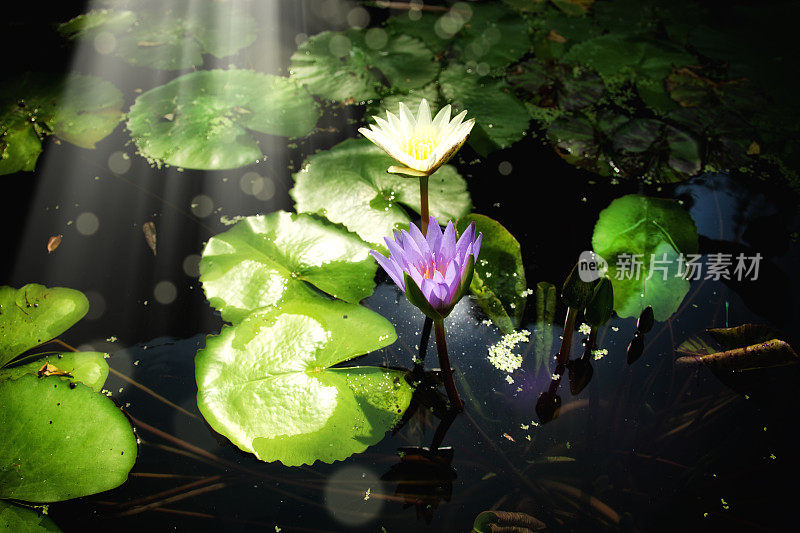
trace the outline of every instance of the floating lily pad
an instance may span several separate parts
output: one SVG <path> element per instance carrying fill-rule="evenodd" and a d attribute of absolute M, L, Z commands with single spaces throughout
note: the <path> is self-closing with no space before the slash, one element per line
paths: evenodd
<path fill-rule="evenodd" d="M 485 64 L 486 73 L 502 71 L 506 66 L 516 61 L 528 52 L 531 47 L 527 22 L 516 13 L 500 4 L 486 3 L 476 3 L 471 5 L 472 14 L 453 44 L 453 51 L 458 54 L 461 62 L 477 65 Z"/>
<path fill-rule="evenodd" d="M 669 318 L 678 308 L 689 289 L 689 281 L 680 275 L 679 254 L 697 254 L 698 240 L 696 227 L 690 215 L 676 201 L 635 195 L 628 195 L 613 201 L 609 207 L 602 211 L 595 227 L 592 242 L 594 252 L 605 259 L 609 266 L 607 276 L 612 282 L 614 297 L 614 309 L 620 317 L 636 317 L 648 306 L 652 306 L 656 320 L 663 321 Z M 632 258 L 625 259 L 624 254 L 637 255 L 641 266 L 637 269 L 628 267 L 634 263 Z"/>
<path fill-rule="evenodd" d="M 406 35 L 390 35 L 384 45 L 377 49 L 370 48 L 370 40 L 365 40 L 366 30 L 350 30 L 346 32 L 325 31 L 312 37 L 301 45 L 292 57 L 291 76 L 308 88 L 311 93 L 329 100 L 352 102 L 376 98 L 383 85 L 382 77 L 395 89 L 406 90 L 423 87 L 434 79 L 439 71 L 439 66 L 432 53 L 423 42 Z M 372 70 L 376 68 L 379 74 Z"/>
<path fill-rule="evenodd" d="M 595 0 L 552 0 L 552 2 L 556 7 L 569 16 L 579 17 L 585 16 L 589 11 L 594 3 Z"/>
<path fill-rule="evenodd" d="M 175 70 L 201 66 L 203 62 L 203 54 L 210 54 L 218 58 L 229 56 L 252 44 L 256 40 L 258 27 L 254 18 L 224 3 L 216 2 L 195 2 L 190 4 L 156 3 L 150 6 L 147 12 L 136 13 L 131 11 L 97 10 L 81 15 L 59 26 L 59 32 L 69 39 L 96 39 L 100 34 L 111 35 L 113 39 L 110 53 L 133 65 L 158 69 Z"/>
<path fill-rule="evenodd" d="M 306 135 L 313 129 L 320 114 L 318 106 L 306 90 L 290 79 L 243 70 L 210 70 L 187 74 L 139 96 L 129 112 L 128 128 L 142 155 L 158 162 L 191 169 L 225 169 L 241 167 L 255 162 L 262 157 L 262 153 L 250 131 L 295 138 Z"/>
<path fill-rule="evenodd" d="M 61 531 L 51 519 L 45 514 L 29 507 L 25 507 L 0 500 L 0 530 L 17 533 L 32 533 L 49 531 L 52 532 L 59 532 Z"/>
<path fill-rule="evenodd" d="M 367 107 L 365 118 L 377 115 L 385 119 L 387 110 L 399 116 L 399 103 L 405 103 L 415 116 L 419 105 L 423 98 L 427 100 L 432 111 L 434 113 L 443 106 L 439 92 L 438 86 L 435 82 L 418 89 L 413 89 L 403 92 L 395 92 L 385 95 L 379 100 L 374 100 Z"/>
<path fill-rule="evenodd" d="M 57 375 L 69 380 L 83 383 L 96 392 L 100 392 L 108 376 L 109 368 L 105 358 L 106 354 L 98 352 L 67 352 L 58 354 L 48 354 L 31 360 L 27 358 L 22 361 L 8 365 L 0 369 L 0 381 L 7 379 L 16 379 L 26 374 L 45 375 Z"/>
<path fill-rule="evenodd" d="M 510 232 L 498 222 L 484 215 L 470 214 L 458 220 L 457 227 L 460 234 L 464 232 L 470 223 L 475 222 L 477 232 L 484 233 L 479 257 L 476 263 L 470 289 L 480 306 L 503 333 L 511 333 L 520 326 L 525 307 L 526 297 L 524 293 L 527 289 L 520 245 Z"/>
<path fill-rule="evenodd" d="M 356 233 L 365 241 L 384 251 L 383 238 L 391 236 L 394 229 L 408 225 L 411 220 L 404 206 L 420 212 L 419 180 L 387 173 L 387 168 L 396 163 L 379 148 L 365 139 L 351 139 L 343 142 L 328 151 L 310 156 L 302 170 L 294 175 L 296 185 L 289 193 L 295 199 L 297 212 L 318 213 Z M 469 213 L 472 205 L 465 181 L 451 165 L 444 165 L 429 178 L 429 208 L 431 214 L 444 223 Z"/>
<path fill-rule="evenodd" d="M 125 416 L 110 399 L 81 384 L 71 386 L 57 377 L 37 377 L 33 375 L 26 375 L 14 380 L 0 381 L 0 433 L 3 437 L 3 444 L 0 448 L 0 498 L 39 502 L 51 502 L 75 498 L 111 489 L 123 483 L 135 461 L 137 453 L 136 439 Z"/>
<path fill-rule="evenodd" d="M 606 82 L 615 86 L 628 79 L 639 77 L 651 78 L 662 80 L 676 67 L 682 67 L 695 61 L 694 57 L 682 48 L 670 43 L 651 41 L 644 38 L 623 33 L 612 33 L 593 38 L 574 45 L 562 58 L 563 62 L 587 65 L 599 72 Z"/>
<path fill-rule="evenodd" d="M 529 115 L 525 107 L 510 91 L 510 87 L 505 80 L 488 77 L 480 77 L 460 64 L 452 64 L 441 73 L 439 81 L 443 94 L 458 110 L 468 109 L 468 116 L 476 118 L 473 136 L 478 130 L 499 148 L 506 148 L 523 137 L 530 122 Z"/>
<path fill-rule="evenodd" d="M 0 368 L 27 350 L 56 337 L 76 323 L 88 312 L 89 304 L 85 296 L 77 291 L 65 288 L 47 288 L 41 285 L 30 284 L 18 289 L 6 286 L 0 287 Z"/>
<path fill-rule="evenodd" d="M 316 298 L 327 298 L 319 295 L 315 288 L 337 298 L 354 303 L 370 295 L 374 289 L 374 277 L 377 266 L 368 253 L 370 248 L 355 235 L 343 229 L 305 214 L 296 215 L 280 211 L 265 215 L 247 217 L 225 232 L 211 238 L 204 249 L 200 263 L 201 281 L 209 303 L 220 311 L 224 319 L 236 323 L 249 312 L 265 306 L 277 305 L 285 300 L 297 300 L 312 301 Z"/>
<path fill-rule="evenodd" d="M 288 301 L 279 308 L 271 308 L 253 313 L 234 327 L 224 326 L 219 336 L 211 336 L 196 358 L 196 374 L 198 386 L 198 406 L 209 424 L 239 447 L 265 461 L 279 461 L 288 466 L 342 460 L 380 441 L 399 419 L 410 403 L 412 391 L 401 371 L 370 367 L 330 368 L 337 364 L 392 343 L 397 338 L 392 325 L 379 315 L 360 306 L 339 301 L 300 302 Z"/>
<path fill-rule="evenodd" d="M 616 129 L 612 136 L 612 148 L 617 155 L 615 162 L 628 173 L 636 175 L 646 173 L 653 165 L 653 161 L 661 161 L 678 174 L 665 172 L 663 167 L 655 177 L 661 181 L 677 181 L 696 174 L 701 170 L 701 157 L 699 144 L 696 138 L 684 131 L 655 119 L 635 118 Z"/>
<path fill-rule="evenodd" d="M 684 355 L 675 362 L 682 365 L 706 365 L 714 370 L 737 371 L 754 370 L 786 365 L 797 364 L 800 360 L 790 345 L 781 339 L 782 335 L 778 331 L 763 325 L 746 324 L 733 328 L 709 329 L 705 333 L 691 338 L 682 343 L 675 351 Z"/>
<path fill-rule="evenodd" d="M 0 92 L 0 175 L 12 173 L 22 170 L 32 171 L 42 150 L 41 143 L 45 136 L 53 134 L 62 139 L 83 148 L 94 148 L 96 143 L 110 134 L 122 119 L 123 95 L 112 83 L 93 76 L 71 73 L 65 77 L 38 73 L 29 73 L 5 84 Z"/>
<path fill-rule="evenodd" d="M 598 142 L 593 125 L 584 115 L 562 115 L 552 122 L 547 131 L 548 138 L 567 154 L 576 158 L 589 157 L 595 157 L 598 153 Z"/>
<path fill-rule="evenodd" d="M 396 36 L 405 35 L 421 40 L 432 51 L 436 53 L 440 53 L 448 47 L 455 35 L 454 32 L 443 31 L 442 26 L 442 14 L 425 12 L 418 14 L 420 18 L 411 18 L 411 10 L 398 15 L 390 17 L 385 24 L 386 31 Z"/>

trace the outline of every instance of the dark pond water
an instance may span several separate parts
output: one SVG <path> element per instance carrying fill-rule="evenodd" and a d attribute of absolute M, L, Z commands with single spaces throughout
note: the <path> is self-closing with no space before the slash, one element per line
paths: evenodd
<path fill-rule="evenodd" d="M 374 446 L 341 462 L 297 467 L 259 461 L 213 430 L 198 410 L 194 358 L 209 334 L 218 334 L 224 322 L 202 292 L 197 265 L 207 239 L 230 229 L 229 218 L 293 209 L 292 177 L 308 156 L 359 135 L 366 106 L 326 103 L 314 133 L 296 141 L 255 133 L 266 159 L 235 170 L 156 169 L 138 154 L 124 123 L 90 150 L 47 136 L 35 170 L 2 176 L 5 257 L 0 282 L 17 288 L 29 283 L 76 288 L 88 296 L 90 313 L 60 338 L 74 347 L 108 352 L 111 372 L 104 388 L 129 417 L 139 440 L 139 455 L 127 482 L 112 491 L 49 505 L 49 515 L 62 530 L 263 530 L 293 532 L 350 531 L 470 531 L 479 512 L 490 510 L 523 513 L 544 522 L 551 531 L 784 530 L 794 515 L 794 487 L 799 473 L 796 446 L 798 365 L 734 372 L 675 364 L 677 346 L 707 329 L 760 323 L 777 329 L 789 344 L 798 347 L 800 246 L 797 196 L 782 175 L 771 177 L 742 165 L 707 166 L 673 183 L 599 174 L 595 165 L 569 163 L 543 135 L 527 135 L 505 148 L 487 151 L 468 143 L 451 162 L 467 181 L 475 212 L 499 220 L 520 243 L 528 288 L 546 281 L 560 287 L 582 250 L 590 250 L 596 221 L 613 200 L 631 194 L 678 200 L 695 224 L 704 265 L 712 253 L 762 255 L 758 280 L 693 280 L 677 310 L 646 334 L 644 354 L 630 366 L 625 355 L 636 330 L 636 319 L 614 317 L 598 331 L 597 347 L 608 351 L 592 363 L 594 374 L 585 390 L 573 396 L 565 379 L 558 390 L 563 405 L 556 419 L 544 424 L 535 411 L 537 397 L 549 388 L 567 309 L 559 300 L 551 330 L 555 339 L 546 358 L 537 358 L 534 342 L 521 342 L 522 367 L 509 375 L 489 362 L 488 352 L 503 336 L 472 297 L 463 298 L 447 321 L 450 355 L 466 410 L 451 420 L 440 407 L 445 396 L 420 387 L 401 425 Z M 46 14 L 22 7 L 8 23 L 7 43 L 27 43 L 3 84 L 8 87 L 16 75 L 29 70 L 76 71 L 104 77 L 122 90 L 126 110 L 139 94 L 192 70 L 166 71 L 131 65 L 80 44 L 68 45 L 51 26 L 105 4 L 75 5 Z M 241 2 L 258 21 L 260 31 L 254 45 L 223 60 L 210 57 L 198 70 L 232 65 L 285 76 L 298 41 L 327 29 L 346 29 L 354 3 L 321 1 Z M 420 349 L 424 318 L 381 271 L 376 291 L 361 303 L 395 324 L 398 341 L 346 364 L 409 368 Z M 370 26 L 378 27 L 390 16 L 408 12 L 366 5 Z M 536 301 L 530 296 L 519 329 L 533 331 L 537 325 Z M 158 227 L 158 254 L 154 256 L 143 236 L 142 225 L 150 220 Z M 435 459 L 416 457 L 413 448 L 430 446 L 436 439 L 445 447 Z M 258 172 L 262 193 L 254 195 L 247 172 Z M 434 343 L 431 338 L 425 367 L 437 368 Z M 45 245 L 52 235 L 63 235 L 60 246 L 50 254 Z M 575 330 L 573 354 L 580 355 L 582 335 Z"/>

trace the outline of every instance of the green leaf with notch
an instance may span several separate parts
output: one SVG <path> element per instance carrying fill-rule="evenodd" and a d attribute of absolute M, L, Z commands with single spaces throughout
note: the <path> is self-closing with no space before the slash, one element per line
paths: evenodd
<path fill-rule="evenodd" d="M 237 168 L 254 163 L 262 157 L 262 152 L 250 131 L 293 138 L 305 136 L 313 129 L 320 115 L 318 105 L 306 90 L 288 78 L 237 69 L 201 71 L 184 75 L 139 96 L 129 112 L 128 129 L 141 154 L 151 160 L 180 167 L 196 169 L 224 169 Z"/>
<path fill-rule="evenodd" d="M 76 498 L 115 488 L 124 482 L 137 457 L 137 443 L 128 420 L 112 400 L 82 384 L 72 385 L 55 376 L 39 378 L 33 375 L 26 375 L 14 380 L 0 381 L 0 434 L 3 444 L 0 448 L 0 498 L 46 503 Z"/>
<path fill-rule="evenodd" d="M 330 367 L 392 343 L 397 338 L 392 325 L 380 315 L 360 306 L 339 301 L 287 301 L 278 308 L 269 308 L 252 313 L 236 326 L 224 326 L 219 336 L 210 336 L 204 349 L 199 351 L 196 358 L 199 408 L 210 425 L 240 448 L 265 461 L 279 461 L 288 466 L 342 460 L 380 441 L 397 422 L 409 405 L 412 389 L 405 379 L 405 372 L 375 367 Z"/>
<path fill-rule="evenodd" d="M 339 227 L 305 214 L 293 214 L 280 211 L 266 215 L 252 216 L 240 221 L 229 230 L 210 239 L 203 252 L 200 264 L 200 279 L 210 304 L 219 310 L 226 321 L 237 322 L 251 311 L 287 300 L 314 301 L 327 298 L 318 291 L 355 304 L 372 293 L 377 265 L 369 255 L 369 247 L 355 235 Z"/>
<path fill-rule="evenodd" d="M 665 321 L 677 310 L 688 291 L 690 283 L 680 275 L 679 255 L 697 254 L 698 240 L 696 227 L 690 215 L 676 201 L 635 195 L 628 195 L 613 201 L 609 207 L 602 211 L 595 226 L 592 242 L 594 252 L 607 261 L 609 268 L 607 274 L 613 285 L 614 309 L 620 317 L 636 317 L 648 306 L 652 306 L 656 321 Z M 624 254 L 637 255 L 641 265 L 638 274 L 632 266 L 632 259 L 619 258 Z"/>
<path fill-rule="evenodd" d="M 307 161 L 302 170 L 294 175 L 295 185 L 289 194 L 295 199 L 297 212 L 317 213 L 359 235 L 363 240 L 384 251 L 383 237 L 391 237 L 393 230 L 407 226 L 412 221 L 403 205 L 420 212 L 419 180 L 387 173 L 387 168 L 396 162 L 370 141 L 350 139 L 338 144 L 330 150 L 313 155 Z M 472 205 L 465 181 L 451 165 L 444 165 L 429 178 L 429 212 L 444 224 L 468 213 Z"/>

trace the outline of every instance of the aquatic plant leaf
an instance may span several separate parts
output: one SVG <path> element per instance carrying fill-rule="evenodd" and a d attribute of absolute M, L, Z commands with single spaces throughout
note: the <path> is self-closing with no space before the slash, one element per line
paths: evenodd
<path fill-rule="evenodd" d="M 375 287 L 374 278 L 377 266 L 368 253 L 370 248 L 355 235 L 341 228 L 305 214 L 295 214 L 279 211 L 272 214 L 247 217 L 225 232 L 212 237 L 204 248 L 200 265 L 200 280 L 210 304 L 221 312 L 223 319 L 236 323 L 249 312 L 262 307 L 280 304 L 284 300 L 312 301 L 326 297 L 318 294 L 315 288 L 337 298 L 354 303 L 370 295 Z"/>
<path fill-rule="evenodd" d="M 696 227 L 690 215 L 676 201 L 635 195 L 628 195 L 613 201 L 609 207 L 602 211 L 595 226 L 592 242 L 594 252 L 605 259 L 609 266 L 607 276 L 612 282 L 614 297 L 614 309 L 620 317 L 637 317 L 647 305 L 652 306 L 656 321 L 664 321 L 676 311 L 689 289 L 689 282 L 679 275 L 678 254 L 696 254 L 699 246 Z M 622 254 L 639 254 L 640 268 L 638 278 L 635 270 L 627 267 Z"/>
<path fill-rule="evenodd" d="M 371 99 L 377 97 L 382 86 L 382 76 L 393 89 L 406 90 L 423 87 L 434 79 L 439 71 L 439 65 L 434 59 L 433 54 L 422 41 L 406 35 L 391 35 L 380 49 L 372 49 L 365 40 L 366 30 L 352 30 L 344 32 L 326 31 L 313 36 L 299 46 L 291 59 L 291 77 L 306 86 L 312 94 L 330 100 L 351 102 Z M 372 71 L 376 68 L 379 74 Z"/>
<path fill-rule="evenodd" d="M 412 11 L 407 11 L 400 14 L 390 17 L 385 24 L 386 31 L 396 36 L 406 35 L 420 40 L 433 52 L 438 54 L 448 47 L 456 33 L 443 31 L 441 27 L 442 21 L 442 15 L 426 12 L 418 13 L 419 19 L 413 19 L 409 16 Z"/>
<path fill-rule="evenodd" d="M 37 73 L 27 73 L 5 84 L 0 91 L 0 175 L 16 172 L 21 170 L 32 171 L 41 150 L 41 142 L 45 136 L 54 134 L 59 138 L 83 148 L 94 148 L 96 143 L 110 134 L 122 119 L 123 94 L 111 83 L 94 76 L 72 73 L 65 76 Z"/>
<path fill-rule="evenodd" d="M 549 371 L 549 365 L 552 355 L 554 336 L 556 301 L 556 288 L 553 284 L 546 282 L 539 282 L 536 287 L 535 300 L 535 315 L 536 319 L 532 333 L 532 341 L 535 360 L 533 367 L 534 372 Z"/>
<path fill-rule="evenodd" d="M 0 433 L 3 437 L 3 445 L 0 450 L 0 497 L 33 502 L 51 502 L 75 498 L 108 490 L 118 486 L 124 482 L 137 457 L 136 440 L 128 420 L 112 400 L 82 384 L 72 385 L 55 376 L 39 378 L 33 375 L 24 375 L 20 379 L 0 381 Z"/>
<path fill-rule="evenodd" d="M 0 287 L 0 368 L 17 356 L 31 348 L 57 337 L 77 322 L 88 312 L 89 302 L 81 292 L 66 288 L 49 288 L 36 284 L 28 284 L 19 289 L 6 286 Z"/>
<path fill-rule="evenodd" d="M 60 25 L 58 29 L 63 36 L 70 39 L 95 39 L 100 33 L 113 35 L 114 39 L 110 53 L 136 66 L 167 70 L 177 70 L 200 66 L 204 63 L 203 54 L 210 54 L 218 58 L 229 56 L 252 44 L 257 37 L 258 25 L 253 17 L 231 6 L 218 2 L 200 2 L 185 5 L 166 3 L 150 5 L 148 11 L 139 13 L 130 11 L 108 10 L 97 10 L 88 12 Z M 225 20 L 225 24 L 220 24 L 218 20 Z"/>
<path fill-rule="evenodd" d="M 767 326 L 755 324 L 746 324 L 732 328 L 710 329 L 703 334 L 692 337 L 683 342 L 675 351 L 684 355 L 676 360 L 677 365 L 707 365 L 713 370 L 741 371 L 762 369 L 799 363 L 800 359 L 789 344 L 781 339 L 781 333 Z"/>
<path fill-rule="evenodd" d="M 472 135 L 482 134 L 490 140 L 496 147 L 505 148 L 522 138 L 528 128 L 530 117 L 524 105 L 510 92 L 511 88 L 505 80 L 489 77 L 480 77 L 462 65 L 453 63 L 442 72 L 439 79 L 441 89 L 448 101 L 452 103 L 456 111 L 467 109 L 469 115 L 477 119 Z"/>
<path fill-rule="evenodd" d="M 224 326 L 219 336 L 209 336 L 205 347 L 196 356 L 196 375 L 198 387 L 198 407 L 209 424 L 239 447 L 265 461 L 279 461 L 288 466 L 342 460 L 380 441 L 400 418 L 410 403 L 412 389 L 404 378 L 405 372 L 373 367 L 330 368 L 334 365 L 390 344 L 397 338 L 394 329 L 386 319 L 364 307 L 339 301 L 300 301 L 288 300 L 278 308 L 269 308 L 254 312 L 236 326 Z"/>
<path fill-rule="evenodd" d="M 225 169 L 241 167 L 255 162 L 263 156 L 260 149 L 248 130 L 293 138 L 304 136 L 313 129 L 320 114 L 318 106 L 306 90 L 290 79 L 241 69 L 201 71 L 187 74 L 139 95 L 131 109 L 127 126 L 142 156 L 157 162 L 191 169 Z"/>
<path fill-rule="evenodd" d="M 502 331 L 507 334 L 511 333 L 520 326 L 525 307 L 526 297 L 525 292 L 527 288 L 520 244 L 507 229 L 498 222 L 484 215 L 471 214 L 457 220 L 457 229 L 461 235 L 473 221 L 476 225 L 476 232 L 483 232 L 483 238 L 479 258 L 475 265 L 470 290 L 479 305 L 498 327 Z"/>
<path fill-rule="evenodd" d="M 575 63 L 589 66 L 599 72 L 609 86 L 617 86 L 625 80 L 637 77 L 652 78 L 662 80 L 676 67 L 682 67 L 693 62 L 695 58 L 682 48 L 670 43 L 651 41 L 645 38 L 624 33 L 612 33 L 592 38 L 575 45 L 561 58 L 565 63 Z"/>
<path fill-rule="evenodd" d="M 82 383 L 89 387 L 96 392 L 101 391 L 109 372 L 109 368 L 105 358 L 107 354 L 99 352 L 65 352 L 56 354 L 48 354 L 31 360 L 27 358 L 21 361 L 12 363 L 0 369 L 0 381 L 7 379 L 16 379 L 27 374 L 42 376 L 46 374 L 42 369 L 47 365 L 47 375 L 54 371 L 56 376 L 64 373 L 63 379 Z"/>
<path fill-rule="evenodd" d="M 387 169 L 395 161 L 367 139 L 349 139 L 335 146 L 330 150 L 309 156 L 302 170 L 294 175 L 295 185 L 289 192 L 296 202 L 295 208 L 298 212 L 317 213 L 336 223 L 340 223 L 376 248 L 385 251 L 384 237 L 391 237 L 393 230 L 407 225 L 412 221 L 403 205 L 420 212 L 419 180 L 387 173 Z M 429 178 L 429 211 L 439 220 L 454 220 L 470 212 L 472 205 L 465 181 L 451 165 L 444 165 Z"/>
<path fill-rule="evenodd" d="M 530 50 L 531 46 L 527 22 L 516 13 L 500 4 L 488 3 L 475 3 L 470 6 L 472 11 L 471 16 L 453 43 L 453 51 L 458 55 L 459 61 L 466 64 L 471 62 L 478 65 L 484 64 L 488 70 L 499 74 L 510 64 L 518 60 Z"/>
<path fill-rule="evenodd" d="M 434 82 L 418 89 L 412 89 L 408 91 L 390 93 L 385 95 L 379 100 L 373 100 L 367 107 L 365 114 L 365 118 L 376 115 L 386 119 L 386 111 L 390 111 L 399 117 L 399 105 L 401 102 L 407 105 L 413 114 L 416 116 L 419 104 L 423 98 L 427 100 L 433 114 L 444 105 L 441 101 L 438 88 L 438 84 Z"/>
<path fill-rule="evenodd" d="M 0 530 L 18 533 L 57 532 L 61 531 L 51 519 L 45 514 L 36 510 L 0 500 Z"/>
<path fill-rule="evenodd" d="M 548 138 L 555 143 L 557 147 L 574 157 L 593 157 L 597 155 L 598 151 L 598 141 L 595 134 L 594 128 L 590 121 L 583 115 L 562 115 L 553 121 L 547 131 Z"/>

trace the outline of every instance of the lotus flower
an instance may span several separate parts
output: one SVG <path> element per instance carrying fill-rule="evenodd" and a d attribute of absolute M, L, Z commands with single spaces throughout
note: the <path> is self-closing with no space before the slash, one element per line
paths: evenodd
<path fill-rule="evenodd" d="M 429 176 L 450 159 L 466 141 L 474 125 L 475 118 L 464 121 L 466 110 L 451 120 L 451 105 L 445 105 L 432 120 L 428 101 L 422 98 L 416 119 L 404 103 L 399 104 L 399 118 L 387 110 L 387 120 L 374 116 L 377 125 L 370 125 L 370 129 L 360 127 L 359 132 L 404 166 L 390 166 L 387 172 L 420 177 Z"/>
<path fill-rule="evenodd" d="M 482 240 L 482 233 L 475 237 L 475 222 L 471 223 L 457 241 L 453 223 L 449 222 L 443 233 L 435 217 L 430 217 L 427 238 L 414 224 L 410 225 L 409 231 L 394 232 L 394 240 L 384 238 L 391 255 L 386 257 L 375 251 L 370 252 L 381 266 L 405 293 L 410 302 L 416 306 L 435 322 L 440 323 L 451 311 L 467 290 L 471 281 L 474 269 L 474 263 L 478 256 Z"/>

